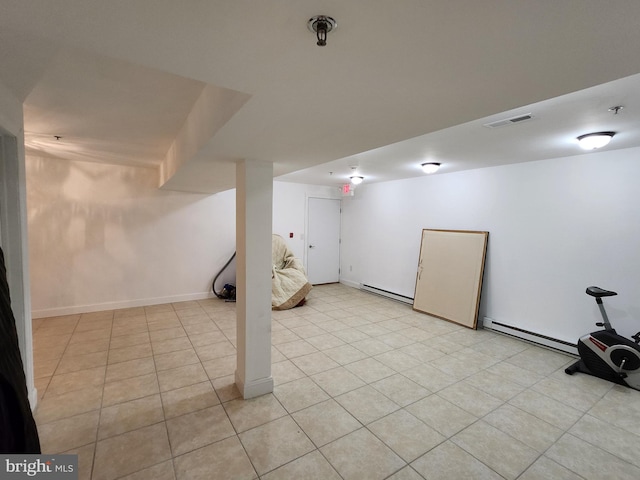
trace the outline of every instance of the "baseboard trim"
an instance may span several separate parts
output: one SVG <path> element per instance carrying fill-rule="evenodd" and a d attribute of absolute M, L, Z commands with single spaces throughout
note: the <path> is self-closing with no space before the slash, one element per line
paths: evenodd
<path fill-rule="evenodd" d="M 214 298 L 214 294 L 210 292 L 203 292 L 201 293 L 186 294 L 161 297 L 156 297 L 94 304 L 74 306 L 37 309 L 31 311 L 32 318 L 41 318 L 77 314 L 108 310 L 112 310 L 154 305 L 168 303 L 173 303 Z"/>
<path fill-rule="evenodd" d="M 273 392 L 274 388 L 274 384 L 273 377 L 271 376 L 252 381 L 248 383 L 244 383 L 240 377 L 236 369 L 235 376 L 235 384 L 245 400 L 268 394 Z"/>
<path fill-rule="evenodd" d="M 360 283 L 349 280 L 344 279 L 340 279 L 339 283 L 343 284 L 350 287 L 360 289 Z"/>
<path fill-rule="evenodd" d="M 32 412 L 35 412 L 38 406 L 38 393 L 37 388 L 34 387 L 28 391 L 28 400 L 29 400 Z"/>
<path fill-rule="evenodd" d="M 488 317 L 483 317 L 483 329 L 492 330 L 501 333 L 545 347 L 555 350 L 574 355 L 578 354 L 577 348 L 576 344 L 520 328 L 496 321 Z"/>
<path fill-rule="evenodd" d="M 402 295 L 382 289 L 370 285 L 364 284 L 360 284 L 359 288 L 364 291 L 389 298 L 406 304 L 413 305 L 413 298 Z"/>

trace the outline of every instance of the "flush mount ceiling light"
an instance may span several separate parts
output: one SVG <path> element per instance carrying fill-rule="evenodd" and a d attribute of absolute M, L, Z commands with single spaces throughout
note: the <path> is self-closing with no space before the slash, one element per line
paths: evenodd
<path fill-rule="evenodd" d="M 609 143 L 612 138 L 615 134 L 615 132 L 596 132 L 582 135 L 577 138 L 579 144 L 583 149 L 587 150 L 591 150 L 603 147 Z"/>
<path fill-rule="evenodd" d="M 308 29 L 316 34 L 317 38 L 317 46 L 326 46 L 327 34 L 336 28 L 337 28 L 337 22 L 331 17 L 323 15 L 318 15 L 311 18 L 307 23 Z"/>
<path fill-rule="evenodd" d="M 440 167 L 440 163 L 433 162 L 429 162 L 427 163 L 423 163 L 421 166 L 424 173 L 428 174 L 432 174 L 436 172 L 437 172 Z"/>
<path fill-rule="evenodd" d="M 355 175 L 350 177 L 351 183 L 354 185 L 358 185 L 362 183 L 364 179 L 364 177 L 363 176 Z"/>

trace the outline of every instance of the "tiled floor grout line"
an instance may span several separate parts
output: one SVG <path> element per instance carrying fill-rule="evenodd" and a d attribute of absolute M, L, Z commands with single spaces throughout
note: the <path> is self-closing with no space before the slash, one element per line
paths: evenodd
<path fill-rule="evenodd" d="M 167 437 L 167 441 L 169 445 L 169 450 L 171 454 L 171 458 L 170 458 L 174 474 L 175 476 L 175 465 L 173 452 L 171 444 L 171 438 L 169 434 L 166 415 L 164 401 L 163 403 L 162 394 L 159 382 L 157 366 L 156 360 L 153 348 L 153 342 L 151 338 L 151 333 L 149 330 L 149 324 L 146 311 L 145 314 L 145 318 L 147 321 L 147 329 L 149 332 L 149 340 L 151 347 L 151 356 L 154 366 L 154 372 L 156 376 L 156 381 L 158 384 L 158 395 L 160 399 L 163 417 L 162 422 L 164 426 L 164 431 Z M 128 474 L 120 478 L 126 477 L 125 476 L 134 474 L 144 469 L 142 469 Z M 166 460 L 163 460 L 150 467 L 153 467 L 160 464 Z"/>
<path fill-rule="evenodd" d="M 386 444 L 384 440 L 381 438 L 377 437 L 377 436 L 369 427 L 369 425 L 363 425 L 364 429 L 365 428 L 374 435 L 382 442 Z M 507 404 L 507 401 L 503 401 L 502 403 L 489 412 L 486 413 L 485 416 L 494 411 L 502 406 L 502 405 Z M 447 442 L 445 441 L 449 441 L 457 434 L 455 434 L 449 437 L 443 437 L 445 438 L 442 443 Z M 482 417 L 478 417 L 474 423 L 476 423 L 482 420 L 483 420 L 484 416 Z M 506 360 L 516 354 L 514 354 L 501 360 L 503 361 Z M 456 383 L 464 381 L 464 380 L 469 377 L 466 377 L 459 380 Z M 400 407 L 400 409 L 404 409 L 412 404 L 408 404 L 403 407 Z M 430 393 L 433 395 L 438 395 L 438 391 Z M 536 459 L 540 457 L 545 453 L 543 452 L 544 453 L 540 453 Z M 386 415 L 387 416 L 392 415 L 393 413 L 393 412 Z M 411 465 L 411 462 L 407 462 L 407 465 Z M 400 372 L 396 372 L 401 375 L 404 373 Z M 387 446 L 393 450 L 390 445 L 387 445 Z M 515 440 L 518 440 L 514 437 L 511 437 Z M 473 413 L 471 412 L 467 412 L 469 413 L 473 415 Z M 419 401 L 417 401 L 413 403 L 417 403 Z M 535 461 L 535 459 L 533 463 L 532 461 L 532 465 Z M 494 472 L 497 474 L 498 474 L 498 472 Z M 440 334 L 443 335 L 447 335 L 445 334 Z M 358 328 L 357 326 L 354 328 Z M 369 358 L 373 358 L 375 357 L 371 357 Z M 362 352 L 365 353 L 366 355 L 366 352 Z M 479 460 L 480 462 L 480 459 L 476 459 Z M 432 447 L 435 448 L 435 447 L 436 446 Z M 394 349 L 397 350 L 399 349 Z M 513 407 L 516 408 L 518 407 Z M 470 454 L 473 456 L 471 453 Z"/>
<path fill-rule="evenodd" d="M 226 418 L 233 429 L 235 436 L 238 442 L 241 446 L 245 454 L 252 466 L 257 478 L 259 478 L 254 462 L 250 459 L 249 453 L 240 438 L 237 428 L 232 421 L 227 410 L 224 406 L 224 403 L 213 385 L 213 379 L 211 379 L 207 372 L 207 376 L 212 387 L 220 403 L 219 404 L 223 410 Z M 223 334 L 226 339 L 233 344 L 224 332 L 219 327 L 215 321 L 210 314 L 207 314 L 211 320 L 216 326 Z M 199 361 L 204 369 L 204 365 L 202 365 L 202 360 L 198 354 Z M 220 442 L 226 440 L 226 438 L 217 441 Z M 231 401 L 233 400 L 228 400 L 227 403 Z M 174 469 L 175 472 L 175 466 Z"/>
<path fill-rule="evenodd" d="M 393 450 L 390 445 L 387 444 L 384 439 L 381 438 L 377 436 L 375 432 L 372 431 L 369 427 L 370 424 L 364 424 L 359 420 L 353 416 L 350 412 L 347 411 L 350 416 L 360 424 L 359 430 L 360 429 L 365 429 L 373 435 L 381 442 L 384 444 L 393 451 Z M 410 404 L 403 407 L 403 406 L 398 405 L 399 409 L 384 416 L 377 420 L 380 420 L 386 417 L 391 415 L 396 412 L 403 409 L 412 404 Z M 335 397 L 331 396 L 327 391 L 322 388 L 322 386 L 316 384 L 319 388 L 327 394 L 331 400 L 336 401 Z M 300 429 L 304 431 L 301 425 L 299 425 L 293 416 L 293 413 L 289 412 L 288 413 L 288 414 L 296 423 Z M 314 447 L 315 445 L 317 452 L 318 450 L 322 456 L 328 461 L 330 460 L 324 456 L 320 447 L 319 446 L 314 444 Z M 410 466 L 411 462 L 404 461 L 404 458 L 403 460 L 405 464 L 405 465 L 399 469 L 397 470 L 399 471 L 407 467 L 408 466 Z M 344 436 L 348 435 L 348 433 L 346 434 L 341 436 L 335 439 L 334 440 L 334 441 L 344 437 Z M 443 443 L 449 440 L 451 438 L 444 437 Z M 354 363 L 355 361 L 351 362 L 344 364 L 340 366 L 343 367 L 349 364 L 350 363 Z M 366 383 L 365 381 L 365 386 L 371 386 L 371 383 Z M 396 373 L 391 375 L 399 374 L 402 375 L 402 372 L 397 372 L 396 370 Z M 309 338 L 313 338 L 311 337 L 304 337 L 303 340 L 307 340 Z M 366 355 L 369 355 L 365 352 L 355 347 L 357 349 L 361 351 Z M 289 358 L 289 360 L 293 360 L 295 358 L 299 358 L 297 357 L 292 357 L 294 358 Z M 393 475 L 398 472 L 393 472 L 389 477 Z M 368 358 L 374 358 L 374 356 L 368 356 Z M 297 459 L 293 459 L 289 463 L 293 462 Z M 359 326 L 355 326 L 354 328 L 358 329 Z M 301 327 L 292 327 L 295 328 L 303 328 Z M 389 398 L 389 400 L 393 402 L 393 400 Z M 351 345 L 348 343 L 346 343 L 346 345 Z M 281 404 L 283 408 L 287 409 Z M 277 399 L 277 395 L 274 395 L 276 398 Z M 310 378 L 310 375 L 306 377 Z M 283 342 L 286 343 L 291 343 L 289 342 Z M 336 367 L 336 368 L 340 368 L 340 367 Z M 384 395 L 384 393 L 381 394 Z M 351 327 L 346 327 L 349 328 Z M 394 350 L 389 350 L 392 351 Z M 434 394 L 436 393 L 431 393 Z M 413 402 L 416 403 L 418 402 Z M 370 422 L 373 423 L 375 422 Z"/>
<path fill-rule="evenodd" d="M 557 443 L 563 436 L 568 434 L 571 435 L 570 430 L 583 418 L 588 414 L 590 408 L 585 411 L 582 414 L 572 425 L 565 429 L 561 435 L 543 451 L 540 454 L 537 458 L 532 464 L 540 458 L 544 456 L 550 449 L 554 447 Z M 552 375 L 548 375 L 527 388 L 532 390 L 532 387 L 545 380 Z M 560 367 L 560 368 L 555 371 L 564 370 L 568 364 L 570 364 L 573 362 L 567 362 L 567 364 Z M 600 400 L 603 399 L 606 394 L 610 389 L 607 389 L 599 398 Z M 551 399 L 553 397 L 548 397 L 548 396 L 542 392 L 537 392 Z M 522 411 L 517 405 L 512 407 Z M 522 476 L 526 471 L 525 469 L 518 477 Z M 546 420 L 535 417 L 542 421 L 546 421 Z M 577 475 L 580 476 L 577 472 L 572 472 Z M 623 461 L 625 459 L 619 459 Z M 598 402 L 594 402 L 594 404 Z M 597 447 L 596 445 L 593 446 Z"/>
<path fill-rule="evenodd" d="M 359 428 L 366 428 L 367 430 L 371 431 L 368 427 L 368 425 L 361 424 L 361 427 Z M 251 428 L 252 429 L 246 430 L 247 431 L 254 429 L 252 428 L 257 428 L 260 426 L 264 425 L 265 424 L 261 424 Z M 445 438 L 444 442 L 451 439 L 453 437 L 448 437 L 450 438 Z M 139 427 L 139 428 L 130 431 L 134 431 L 146 427 Z M 114 436 L 123 435 L 124 433 L 128 433 L 128 432 L 124 432 Z M 287 415 L 292 417 L 292 413 L 290 413 L 287 411 L 288 412 Z M 482 418 L 478 418 L 475 423 L 480 420 L 482 420 Z M 320 447 L 316 446 L 316 450 L 320 450 Z M 439 392 L 432 392 L 432 394 L 436 394 Z M 410 404 L 409 404 L 404 407 L 402 407 L 400 408 L 404 408 L 407 406 L 412 405 Z M 376 434 L 374 432 L 370 432 L 374 435 Z M 384 440 L 380 439 L 380 442 L 381 440 L 384 444 Z M 238 435 L 238 433 L 236 430 L 236 435 Z M 399 372 L 397 373 L 401 374 L 403 373 Z M 185 415 L 189 415 L 187 414 L 182 414 Z M 166 423 L 166 420 L 163 421 Z M 105 437 L 108 438 L 112 438 L 110 437 Z M 284 405 L 282 405 L 283 407 L 284 409 Z M 341 438 L 343 437 L 339 437 L 337 438 Z M 264 474 L 268 473 L 270 472 L 267 472 Z M 222 401 L 221 404 L 222 406 Z M 516 408 L 518 407 L 513 407 Z M 226 409 L 225 412 L 226 414 Z M 179 417 L 174 417 L 177 418 Z M 383 418 L 385 417 L 380 417 Z M 235 426 L 234 429 L 235 431 Z M 216 443 L 218 442 L 213 442 Z M 161 463 L 163 462 L 158 462 Z M 322 388 L 321 386 L 320 388 Z M 333 398 L 332 396 L 331 398 Z M 414 403 L 416 403 L 415 401 Z M 498 406 L 497 408 L 499 408 Z M 158 423 L 160 423 L 159 421 Z M 219 441 L 221 441 L 220 439 Z M 390 446 L 389 448 L 391 448 Z M 173 458 L 175 458 L 174 456 Z M 293 459 L 292 461 L 294 461 Z M 277 397 L 276 398 L 277 400 Z M 228 415 L 227 416 L 228 418 Z M 295 419 L 294 420 L 295 422 Z M 409 464 L 410 466 L 410 463 Z"/>
<path fill-rule="evenodd" d="M 535 390 L 533 387 L 549 379 L 555 382 L 556 378 L 553 376 L 559 369 L 548 374 L 541 375 L 539 379 L 532 384 L 528 385 L 520 385 L 523 389 L 518 393 L 505 400 L 495 397 L 501 402 L 495 407 L 481 416 L 477 416 L 472 412 L 467 410 L 468 413 L 476 417 L 473 422 L 450 436 L 443 435 L 445 439 L 439 444 L 431 448 L 433 449 L 445 442 L 449 441 L 459 433 L 467 428 L 471 425 L 478 423 L 480 420 L 484 420 L 486 416 L 505 405 L 509 405 L 509 406 L 534 417 L 543 422 L 548 423 L 548 421 L 515 405 L 508 403 L 515 397 L 525 392 L 530 391 L 554 401 L 560 402 L 553 397 L 548 395 L 547 392 Z M 405 372 L 410 369 L 406 368 L 398 370 L 394 367 L 383 362 L 381 362 L 376 357 L 384 354 L 377 354 L 371 355 L 354 345 L 358 340 L 353 340 L 349 341 L 343 340 L 343 346 L 350 346 L 361 352 L 365 355 L 365 359 L 372 359 L 377 361 L 386 367 L 391 369 L 394 373 L 388 376 L 378 380 L 367 381 L 361 378 L 364 383 L 364 386 L 368 386 L 374 389 L 394 403 L 393 399 L 384 393 L 378 391 L 374 384 L 378 381 L 391 376 L 399 375 L 417 385 L 421 385 L 405 375 Z M 458 379 L 457 376 L 455 381 L 449 385 L 438 389 L 434 391 L 427 389 L 428 393 L 425 398 L 435 395 L 449 403 L 448 399 L 440 395 L 440 392 L 445 389 L 465 381 L 478 373 L 486 371 L 492 366 L 505 362 L 514 366 L 514 367 L 521 368 L 516 364 L 511 364 L 508 360 L 522 352 L 516 352 L 506 357 L 494 358 L 496 361 L 490 365 L 482 368 L 468 375 Z M 588 415 L 590 414 L 591 408 L 606 397 L 610 389 L 598 395 L 597 400 L 594 401 L 591 406 L 585 410 L 580 409 L 581 414 L 571 425 L 566 428 L 562 428 L 562 434 L 554 442 L 547 446 L 545 450 L 541 452 L 536 449 L 537 455 L 535 460 L 534 460 L 529 464 L 531 465 L 535 464 L 541 457 L 545 456 L 546 452 L 550 449 L 566 434 L 571 435 L 569 432 L 575 425 Z M 233 423 L 224 403 L 228 403 L 234 399 L 229 399 L 225 402 L 222 402 L 220 395 L 214 386 L 214 380 L 221 377 L 211 378 L 206 370 L 208 382 L 211 386 L 214 393 L 218 400 L 219 404 L 223 409 L 226 418 L 230 423 L 236 436 L 240 442 L 247 458 L 251 463 L 255 471 L 258 472 L 245 446 L 239 438 L 239 434 L 236 427 Z M 283 358 L 282 362 L 288 362 L 302 372 L 303 376 L 299 380 L 305 379 L 305 378 L 310 380 L 322 391 L 327 394 L 328 398 L 341 405 L 340 402 L 337 402 L 336 397 L 343 394 L 332 395 L 316 382 L 314 378 L 304 370 L 297 365 L 293 360 L 308 355 L 306 354 L 289 357 L 278 350 L 278 345 L 274 345 L 275 350 L 281 354 Z M 372 435 L 376 438 L 383 444 L 387 446 L 390 450 L 398 455 L 391 446 L 370 429 L 370 425 L 398 411 L 405 410 L 410 406 L 419 402 L 421 400 L 415 400 L 413 403 L 398 405 L 398 409 L 364 425 L 361 421 L 354 417 L 352 413 L 347 410 L 345 411 L 360 424 L 359 430 L 364 428 Z M 107 355 L 107 363 L 105 366 L 103 387 L 100 404 L 100 411 L 98 419 L 98 428 L 96 431 L 96 439 L 94 449 L 94 458 L 96 456 L 98 439 L 100 420 L 102 412 L 104 400 L 104 386 L 106 383 L 106 376 L 109 365 L 109 357 L 111 350 L 110 346 L 113 335 L 113 321 L 116 317 L 112 316 L 112 323 L 109 341 L 109 347 Z M 365 334 L 367 339 L 376 339 L 381 336 L 387 334 L 383 333 L 376 335 L 370 335 L 361 330 L 365 330 L 367 325 L 374 325 L 381 322 L 386 322 L 392 320 L 400 321 L 402 324 L 401 315 L 383 320 L 371 321 L 366 324 L 362 324 L 353 326 L 348 326 L 340 330 L 345 330 L 348 328 L 354 329 Z M 172 306 L 173 312 L 177 317 L 182 329 L 184 330 L 192 350 L 195 352 L 198 359 L 198 365 L 204 370 L 204 363 L 194 344 L 193 345 L 192 335 L 189 335 L 186 329 L 186 325 L 182 323 L 182 318 L 179 316 L 177 311 Z M 71 340 L 79 325 L 82 317 L 80 316 L 76 323 L 73 331 L 69 337 L 60 357 L 58 358 L 56 368 L 49 378 L 49 383 L 51 382 L 67 349 L 70 344 Z M 293 415 L 299 410 L 297 410 L 290 412 L 286 409 L 281 399 L 275 394 L 273 396 L 275 400 L 286 413 L 285 416 L 288 416 L 298 427 L 304 433 L 304 429 L 295 419 Z M 291 327 L 287 327 L 281 324 L 279 320 L 283 320 L 296 317 L 289 317 L 279 318 L 274 315 L 274 323 L 277 322 L 284 331 L 296 334 L 295 329 L 305 328 L 302 326 L 295 326 L 295 323 L 290 322 Z M 442 354 L 434 359 L 445 358 L 448 356 L 453 356 L 462 350 L 469 349 L 473 350 L 474 344 L 467 345 L 465 344 L 459 344 L 462 346 L 457 350 L 449 352 L 442 352 Z M 165 412 L 165 408 L 161 390 L 160 392 L 160 385 L 158 395 L 159 395 L 162 403 L 162 407 L 164 427 L 169 443 L 171 443 L 171 439 L 169 435 L 167 420 Z M 231 343 L 235 348 L 235 341 L 232 341 L 221 327 L 221 325 L 216 322 L 211 313 L 206 312 L 211 322 L 215 324 L 218 331 L 222 332 L 227 341 Z M 324 335 L 326 334 L 322 334 L 300 337 L 301 340 L 310 345 L 314 346 L 316 353 L 320 353 L 325 356 L 328 356 L 323 353 L 328 348 L 317 348 L 307 340 L 315 336 Z M 158 373 L 156 362 L 156 351 L 153 347 L 154 343 L 149 335 L 149 341 L 151 348 L 151 355 L 157 380 L 159 371 Z M 335 471 L 340 475 L 334 466 L 315 443 L 311 441 L 315 448 L 312 452 L 308 452 L 307 455 L 317 450 L 333 469 Z M 318 327 L 319 329 L 323 330 L 321 321 L 305 320 L 302 315 L 297 318 L 299 318 L 307 322 L 312 326 Z M 429 365 L 433 368 L 440 370 L 443 374 L 448 375 L 447 372 L 439 368 L 439 365 L 432 365 L 430 361 L 424 361 L 417 359 L 421 365 Z M 339 365 L 335 369 L 341 368 L 350 371 L 345 367 L 360 360 L 353 360 L 345 363 L 335 362 Z M 297 460 L 302 456 L 288 461 L 283 464 L 276 467 L 268 472 L 263 473 L 262 476 Z M 455 330 L 451 331 L 441 332 L 429 338 L 442 337 L 456 332 Z M 407 327 L 402 329 L 391 330 L 391 333 L 396 334 L 403 335 L 401 332 L 412 327 L 413 326 L 407 323 Z M 389 352 L 406 353 L 401 350 L 404 346 L 393 346 Z M 175 470 L 175 459 L 178 457 L 173 455 L 173 449 L 170 450 L 173 469 Z M 244 431 L 249 431 L 269 423 L 274 420 L 270 420 L 265 423 L 262 423 Z M 334 331 L 330 330 L 325 333 L 337 338 L 334 334 L 336 330 Z M 425 344 L 426 340 L 422 340 L 413 343 L 430 346 Z M 582 440 L 590 444 L 594 447 L 600 449 L 600 447 L 586 440 Z M 479 461 L 484 464 L 481 459 L 474 456 L 471 452 L 466 452 L 475 458 Z M 517 440 L 518 438 L 509 434 L 509 432 L 501 432 Z M 135 430 L 128 430 L 114 436 L 122 435 Z M 628 463 L 627 461 L 614 454 L 621 462 Z M 284 345 L 288 343 L 292 343 L 299 340 L 293 340 L 289 342 L 284 342 L 279 345 Z M 176 418 L 199 410 L 195 410 L 172 418 Z M 518 476 L 519 477 L 523 475 L 527 471 L 526 467 Z M 403 460 L 406 465 L 400 469 L 404 468 L 412 463 Z M 320 310 L 316 310 L 317 314 L 325 314 Z M 43 326 L 40 324 L 34 333 Z M 555 463 L 554 459 L 548 458 L 548 460 Z M 145 427 L 138 427 L 137 429 L 145 428 L 150 425 L 146 425 Z M 291 382 L 289 381 L 280 384 L 284 385 Z M 45 388 L 45 395 L 48 388 L 48 384 Z M 338 438 L 341 438 L 350 434 L 348 433 Z M 309 316 L 317 315 L 310 312 Z M 181 455 L 183 455 L 191 452 L 183 452 Z M 485 394 L 494 396 L 487 392 L 484 392 Z M 333 317 L 329 317 L 333 320 L 326 320 L 329 321 L 334 321 Z M 355 390 L 356 390 L 364 387 L 356 387 Z M 95 466 L 95 462 L 92 462 L 92 467 Z M 464 409 L 464 407 L 460 406 L 458 408 Z M 490 469 L 495 472 L 491 467 L 487 466 Z M 464 357 L 459 360 L 464 361 Z M 354 391 L 354 389 L 352 389 L 347 392 Z M 217 440 L 215 443 L 223 440 Z M 155 330 L 156 332 L 163 329 Z M 322 370 L 321 372 L 328 371 L 326 370 Z M 173 353 L 173 351 L 165 353 Z M 416 358 L 409 354 L 412 358 Z M 303 409 L 310 407 L 306 406 Z M 334 439 L 331 442 L 338 440 Z M 197 447 L 196 450 L 200 448 L 202 447 Z M 356 321 L 351 323 L 358 323 Z M 297 380 L 291 380 L 292 382 Z"/>
<path fill-rule="evenodd" d="M 61 361 L 70 344 L 72 336 L 76 329 L 78 324 L 81 317 L 80 315 L 79 315 L 77 320 L 71 333 L 65 344 L 65 348 L 63 349 L 62 353 L 58 359 L 51 375 L 50 376 L 50 380 L 47 385 L 47 390 L 50 384 L 58 369 Z M 42 398 L 46 395 L 46 389 L 45 391 Z"/>
<path fill-rule="evenodd" d="M 94 469 L 96 462 L 96 458 L 98 447 L 100 428 L 101 420 L 103 412 L 104 394 L 105 387 L 106 383 L 109 360 L 111 341 L 113 337 L 113 324 L 115 313 L 111 319 L 111 326 L 108 345 L 106 365 L 105 364 L 104 377 L 102 387 L 100 403 L 100 407 L 98 411 L 98 418 L 94 444 L 92 460 L 91 465 L 91 469 L 90 478 L 94 477 L 93 476 Z M 78 324 L 82 317 L 81 315 Z"/>

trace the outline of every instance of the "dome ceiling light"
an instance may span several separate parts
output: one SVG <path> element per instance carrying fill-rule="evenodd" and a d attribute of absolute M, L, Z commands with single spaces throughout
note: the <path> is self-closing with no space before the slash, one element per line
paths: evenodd
<path fill-rule="evenodd" d="M 420 164 L 424 173 L 428 174 L 432 174 L 436 172 L 437 172 L 440 167 L 440 163 L 432 162 L 430 162 L 426 163 Z"/>
<path fill-rule="evenodd" d="M 615 134 L 615 132 L 596 132 L 582 135 L 577 138 L 579 144 L 583 149 L 588 150 L 598 149 L 607 145 Z"/>

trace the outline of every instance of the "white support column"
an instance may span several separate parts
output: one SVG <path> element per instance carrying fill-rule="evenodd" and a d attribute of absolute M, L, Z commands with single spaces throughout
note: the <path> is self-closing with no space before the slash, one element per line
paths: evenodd
<path fill-rule="evenodd" d="M 34 384 L 34 374 L 31 307 L 29 280 L 26 203 L 26 176 L 22 132 L 19 139 L 11 135 L 5 135 L 0 127 L 0 244 L 3 248 L 11 297 L 11 304 L 15 319 L 19 345 L 23 363 L 29 399 L 33 410 L 37 407 L 38 396 Z"/>
<path fill-rule="evenodd" d="M 256 397 L 273 391 L 273 380 L 271 374 L 271 267 L 273 180 L 273 165 L 268 162 L 243 160 L 238 162 L 236 168 L 236 266 L 237 354 L 237 367 L 235 375 L 236 385 L 245 399 Z"/>

